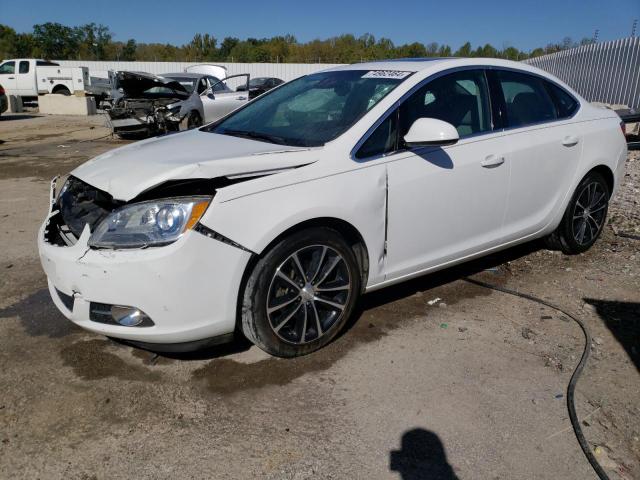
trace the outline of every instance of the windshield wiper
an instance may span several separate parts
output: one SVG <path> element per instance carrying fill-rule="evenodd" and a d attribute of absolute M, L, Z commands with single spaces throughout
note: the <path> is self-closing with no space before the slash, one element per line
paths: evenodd
<path fill-rule="evenodd" d="M 252 131 L 236 130 L 231 129 L 229 130 L 224 130 L 220 133 L 238 137 L 247 138 L 260 141 L 265 141 L 270 143 L 286 145 L 286 140 L 282 137 L 267 134 L 259 132 Z"/>

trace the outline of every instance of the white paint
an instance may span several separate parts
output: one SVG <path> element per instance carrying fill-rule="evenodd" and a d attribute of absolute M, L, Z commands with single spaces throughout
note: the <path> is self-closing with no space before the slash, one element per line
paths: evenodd
<path fill-rule="evenodd" d="M 575 94 L 582 105 L 573 118 L 509 130 L 501 130 L 461 138 L 455 145 L 398 151 L 359 162 L 351 158 L 353 148 L 382 115 L 414 87 L 445 69 L 474 65 L 516 68 L 545 76 L 539 69 L 512 62 L 489 59 L 451 59 L 427 62 L 383 62 L 337 67 L 341 70 L 403 70 L 415 72 L 343 134 L 320 148 L 295 148 L 203 132 L 198 130 L 143 141 L 103 154 L 71 172 L 76 177 L 125 201 L 164 181 L 225 176 L 246 176 L 259 171 L 266 175 L 220 188 L 199 222 L 253 252 L 261 254 L 274 239 L 290 228 L 308 220 L 331 217 L 351 224 L 362 236 L 370 260 L 366 289 L 370 291 L 550 233 L 556 228 L 578 183 L 591 168 L 602 164 L 613 170 L 616 187 L 623 175 L 626 147 L 617 116 L 611 111 L 595 108 Z M 58 308 L 80 326 L 111 336 L 154 342 L 181 342 L 231 332 L 236 324 L 236 310 L 240 281 L 250 256 L 249 252 L 190 231 L 172 245 L 138 250 L 87 250 L 88 228 L 74 247 L 56 247 L 44 242 L 42 229 L 38 241 L 42 262 L 51 285 L 68 294 L 76 292 L 77 306 L 69 313 L 52 292 Z M 158 325 L 143 329 L 99 324 L 88 320 L 88 301 L 134 306 L 146 312 Z"/>
<path fill-rule="evenodd" d="M 76 66 L 37 66 L 38 59 L 21 59 L 8 59 L 1 62 L 0 67 L 14 63 L 14 73 L 0 73 L 0 83 L 5 89 L 8 94 L 20 96 L 35 96 L 50 93 L 59 88 L 65 88 L 72 94 L 76 92 L 85 92 L 90 82 L 89 71 L 86 67 Z"/>

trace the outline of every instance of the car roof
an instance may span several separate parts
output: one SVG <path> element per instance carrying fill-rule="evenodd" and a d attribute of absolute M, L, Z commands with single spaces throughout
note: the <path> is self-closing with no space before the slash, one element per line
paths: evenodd
<path fill-rule="evenodd" d="M 443 68 L 450 68 L 462 66 L 492 66 L 508 68 L 512 68 L 539 73 L 545 73 L 538 69 L 523 63 L 514 61 L 492 58 L 475 57 L 471 58 L 463 57 L 429 57 L 425 58 L 406 58 L 382 60 L 376 60 L 367 62 L 350 64 L 331 68 L 325 71 L 354 70 L 392 70 L 418 72 L 425 70 L 439 70 Z"/>

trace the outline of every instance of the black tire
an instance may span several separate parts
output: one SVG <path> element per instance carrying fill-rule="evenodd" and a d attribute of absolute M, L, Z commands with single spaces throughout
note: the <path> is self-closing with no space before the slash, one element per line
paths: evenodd
<path fill-rule="evenodd" d="M 572 255 L 585 252 L 594 244 L 601 234 L 605 224 L 611 192 L 605 179 L 600 173 L 592 171 L 586 175 L 578 185 L 556 230 L 545 239 L 546 245 L 552 249 L 560 249 L 563 253 Z"/>
<path fill-rule="evenodd" d="M 54 94 L 58 94 L 66 96 L 70 96 L 71 93 L 70 92 L 66 87 L 62 86 L 63 87 L 57 87 L 51 92 Z"/>
<path fill-rule="evenodd" d="M 294 357 L 308 354 L 325 346 L 338 334 L 351 315 L 360 293 L 361 285 L 361 274 L 356 257 L 351 247 L 336 230 L 323 227 L 315 227 L 299 231 L 279 241 L 257 261 L 246 283 L 242 299 L 242 331 L 249 340 L 268 353 L 280 357 Z"/>
<path fill-rule="evenodd" d="M 189 113 L 187 120 L 187 129 L 190 129 L 197 128 L 203 125 L 203 122 L 199 112 L 198 112 L 194 110 Z"/>

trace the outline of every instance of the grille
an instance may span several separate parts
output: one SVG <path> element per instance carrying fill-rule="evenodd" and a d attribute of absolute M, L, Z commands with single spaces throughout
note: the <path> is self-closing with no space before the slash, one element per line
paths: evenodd
<path fill-rule="evenodd" d="M 93 230 L 97 224 L 119 205 L 110 195 L 74 177 L 69 177 L 57 201 L 61 216 L 62 221 L 76 238 L 79 237 L 86 223 Z"/>

